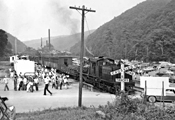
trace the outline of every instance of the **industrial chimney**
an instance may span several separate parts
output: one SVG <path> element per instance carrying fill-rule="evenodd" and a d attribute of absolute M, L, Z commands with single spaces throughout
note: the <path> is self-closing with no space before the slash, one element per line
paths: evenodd
<path fill-rule="evenodd" d="M 48 29 L 48 34 L 49 46 L 49 51 L 50 49 L 50 29 Z"/>

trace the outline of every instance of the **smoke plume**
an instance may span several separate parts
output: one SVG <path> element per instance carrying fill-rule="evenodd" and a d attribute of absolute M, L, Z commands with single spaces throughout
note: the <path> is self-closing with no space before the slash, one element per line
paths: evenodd
<path fill-rule="evenodd" d="M 78 19 L 75 19 L 71 18 L 72 14 L 72 10 L 69 9 L 69 7 L 65 7 L 61 6 L 59 2 L 57 1 L 53 1 L 51 2 L 50 3 L 50 4 L 54 14 L 54 16 L 59 22 L 61 24 L 68 29 L 69 29 L 71 34 L 73 34 L 77 33 L 79 29 L 80 23 Z M 76 12 L 75 10 L 74 12 Z"/>

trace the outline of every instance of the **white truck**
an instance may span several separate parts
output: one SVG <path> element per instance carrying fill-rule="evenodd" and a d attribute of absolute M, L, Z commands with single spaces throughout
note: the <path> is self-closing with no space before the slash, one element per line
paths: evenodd
<path fill-rule="evenodd" d="M 174 102 L 175 100 L 175 87 L 172 87 L 172 85 L 170 85 L 174 83 L 171 83 L 170 84 L 169 77 L 140 77 L 140 87 L 144 89 L 144 92 L 146 89 L 146 97 L 148 101 L 153 103 L 157 101 L 161 101 L 161 100 Z M 164 82 L 164 86 L 163 88 L 163 84 Z M 145 85 L 146 82 L 146 87 Z M 163 95 L 163 100 L 162 98 Z"/>
<path fill-rule="evenodd" d="M 17 56 L 19 55 L 12 55 L 14 56 L 10 56 L 10 63 L 13 67 L 15 61 L 18 60 L 29 60 L 29 56 L 27 55 Z"/>
<path fill-rule="evenodd" d="M 10 63 L 12 67 L 14 65 L 14 61 L 18 60 L 18 58 L 19 60 L 18 55 L 13 55 L 15 56 L 10 56 Z"/>
<path fill-rule="evenodd" d="M 34 61 L 26 60 L 16 60 L 14 63 L 14 68 L 17 73 L 18 76 L 21 72 L 22 74 L 23 75 L 26 73 L 34 73 L 35 71 L 35 62 Z"/>

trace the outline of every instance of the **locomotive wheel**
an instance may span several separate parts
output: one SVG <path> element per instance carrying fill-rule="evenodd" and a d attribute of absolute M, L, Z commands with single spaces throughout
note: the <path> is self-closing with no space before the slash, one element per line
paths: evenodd
<path fill-rule="evenodd" d="M 149 95 L 148 100 L 150 103 L 155 103 L 156 101 L 156 97 L 154 96 L 150 96 Z"/>

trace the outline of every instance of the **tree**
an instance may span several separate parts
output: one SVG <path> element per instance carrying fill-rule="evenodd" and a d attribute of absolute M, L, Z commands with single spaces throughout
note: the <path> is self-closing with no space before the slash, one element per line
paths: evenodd
<path fill-rule="evenodd" d="M 10 42 L 8 42 L 5 49 L 4 50 L 5 55 L 4 53 L 4 55 L 8 56 L 13 54 L 13 50 L 12 46 Z"/>
<path fill-rule="evenodd" d="M 2 57 L 4 55 L 6 46 L 7 46 L 8 41 L 8 37 L 5 31 L 1 29 L 0 30 L 0 56 Z"/>
<path fill-rule="evenodd" d="M 108 56 L 111 57 L 112 57 L 112 50 L 114 46 L 113 47 L 113 42 L 112 33 L 110 29 L 107 29 L 104 33 L 103 40 L 104 38 L 104 42 L 108 49 Z"/>

